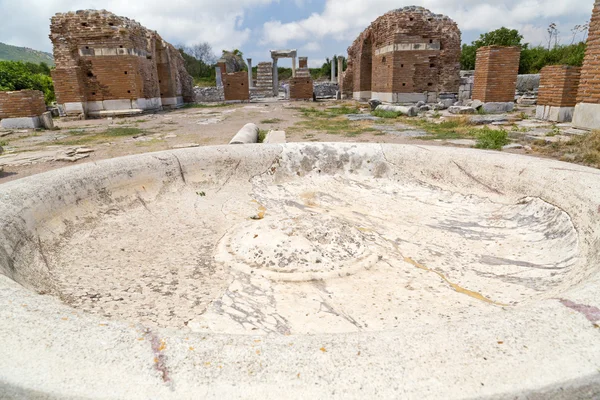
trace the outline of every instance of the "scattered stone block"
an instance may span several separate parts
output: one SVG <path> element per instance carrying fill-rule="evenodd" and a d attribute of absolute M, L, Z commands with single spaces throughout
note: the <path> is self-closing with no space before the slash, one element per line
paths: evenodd
<path fill-rule="evenodd" d="M 269 131 L 263 143 L 268 144 L 282 144 L 286 143 L 286 133 L 287 132 L 279 130 L 281 131 L 270 130 L 272 131 Z"/>
<path fill-rule="evenodd" d="M 458 114 L 462 115 L 471 114 L 475 114 L 476 110 L 474 108 L 465 106 L 453 106 L 448 108 L 448 112 L 452 114 Z"/>
<path fill-rule="evenodd" d="M 410 107 L 402 106 L 380 105 L 376 108 L 376 110 L 381 111 L 386 111 L 397 112 L 411 117 L 419 115 L 418 114 L 418 110 L 417 108 L 413 106 Z"/>
<path fill-rule="evenodd" d="M 380 119 L 381 118 L 368 114 L 349 114 L 345 116 L 348 118 L 347 119 L 351 121 L 375 121 Z"/>

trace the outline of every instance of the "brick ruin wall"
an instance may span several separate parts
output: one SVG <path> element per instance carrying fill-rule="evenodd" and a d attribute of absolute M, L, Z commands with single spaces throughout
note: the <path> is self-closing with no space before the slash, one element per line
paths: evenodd
<path fill-rule="evenodd" d="M 224 88 L 224 97 L 225 101 L 246 101 L 250 100 L 250 94 L 248 84 L 248 72 L 244 71 L 240 72 L 223 74 L 222 76 Z"/>
<path fill-rule="evenodd" d="M 487 46 L 478 49 L 477 53 L 472 98 L 484 102 L 514 102 L 516 85 L 521 51 L 521 47 Z"/>
<path fill-rule="evenodd" d="M 538 105 L 561 107 L 575 107 L 577 100 L 577 96 L 580 79 L 581 67 L 576 67 L 563 65 L 545 66 L 541 71 L 540 85 L 538 95 Z"/>
<path fill-rule="evenodd" d="M 348 96 L 355 92 L 414 93 L 434 92 L 441 93 L 458 93 L 460 82 L 461 33 L 456 23 L 446 16 L 435 14 L 421 7 L 412 6 L 392 11 L 382 16 L 375 21 L 359 36 L 348 50 L 348 67 L 342 79 L 342 90 Z"/>
<path fill-rule="evenodd" d="M 185 69 L 184 61 L 179 51 L 165 41 L 155 32 L 145 28 L 135 21 L 115 15 L 104 10 L 100 11 L 87 10 L 54 15 L 51 21 L 51 31 L 50 38 L 53 44 L 56 67 L 52 74 L 55 84 L 57 99 L 59 104 L 74 103 L 101 102 L 109 100 L 127 100 L 152 99 L 155 106 L 172 106 L 176 103 L 193 101 L 193 81 Z"/>
<path fill-rule="evenodd" d="M 313 80 L 308 77 L 297 77 L 289 79 L 290 91 L 290 99 L 295 100 L 312 100 L 314 88 L 313 87 Z"/>
<path fill-rule="evenodd" d="M 299 63 L 298 67 L 301 68 L 308 68 L 308 61 L 307 57 L 299 57 Z"/>
<path fill-rule="evenodd" d="M 31 90 L 23 90 L 21 91 L 0 91 L 0 119 L 13 118 L 35 117 L 43 114 L 46 110 L 46 106 L 43 93 L 41 91 Z"/>
<path fill-rule="evenodd" d="M 596 0 L 594 6 L 592 16 L 590 23 L 585 56 L 581 71 L 581 75 L 577 99 L 577 103 L 581 103 L 600 104 L 600 0 Z"/>

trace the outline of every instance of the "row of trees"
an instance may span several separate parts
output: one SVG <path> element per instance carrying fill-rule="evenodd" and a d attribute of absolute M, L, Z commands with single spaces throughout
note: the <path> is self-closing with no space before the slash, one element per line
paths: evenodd
<path fill-rule="evenodd" d="M 55 100 L 55 94 L 49 66 L 44 63 L 37 64 L 28 62 L 0 61 L 0 91 L 12 91 L 29 89 L 43 91 L 46 103 L 49 104 Z"/>
<path fill-rule="evenodd" d="M 556 24 L 551 24 L 548 29 L 547 46 L 540 45 L 530 48 L 528 43 L 523 43 L 523 36 L 516 30 L 503 27 L 494 31 L 484 34 L 470 44 L 463 44 L 461 55 L 461 70 L 475 70 L 476 52 L 480 47 L 493 45 L 510 46 L 517 46 L 521 48 L 521 58 L 519 68 L 519 74 L 529 74 L 538 73 L 544 66 L 560 64 L 582 66 L 586 47 L 585 41 L 575 42 L 580 38 L 584 41 L 587 35 L 587 25 L 578 25 L 571 30 L 573 40 L 567 45 L 561 45 L 559 39 L 559 32 Z"/>

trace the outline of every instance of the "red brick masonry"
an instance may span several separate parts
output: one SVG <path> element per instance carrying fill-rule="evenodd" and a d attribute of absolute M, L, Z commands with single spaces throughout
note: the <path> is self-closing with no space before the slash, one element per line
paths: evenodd
<path fill-rule="evenodd" d="M 577 100 L 577 95 L 580 79 L 581 67 L 576 67 L 563 65 L 545 66 L 541 71 L 540 86 L 538 96 L 538 105 L 561 107 L 575 107 Z"/>
<path fill-rule="evenodd" d="M 586 51 L 582 69 L 577 99 L 577 103 L 583 103 L 600 104 L 600 0 L 596 0 L 594 6 L 593 12 L 589 28 Z"/>
<path fill-rule="evenodd" d="M 313 100 L 313 81 L 311 78 L 301 77 L 297 77 L 295 78 L 291 78 L 289 82 L 290 86 L 290 99 L 301 100 Z"/>
<path fill-rule="evenodd" d="M 34 117 L 42 115 L 46 110 L 46 106 L 44 100 L 44 96 L 41 91 L 31 90 L 21 90 L 23 91 L 0 92 L 0 119 L 11 118 Z"/>
<path fill-rule="evenodd" d="M 477 52 L 476 65 L 472 98 L 484 102 L 513 102 L 515 97 L 515 92 L 520 59 L 521 47 L 488 46 L 480 48 Z"/>

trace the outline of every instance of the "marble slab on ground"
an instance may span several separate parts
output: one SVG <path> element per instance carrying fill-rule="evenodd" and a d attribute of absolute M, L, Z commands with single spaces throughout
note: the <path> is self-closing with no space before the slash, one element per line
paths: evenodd
<path fill-rule="evenodd" d="M 373 121 L 380 120 L 380 118 L 369 114 L 350 114 L 346 115 L 347 119 L 351 121 Z"/>
<path fill-rule="evenodd" d="M 496 124 L 500 123 L 504 123 L 508 121 L 508 116 L 505 114 L 500 114 L 496 115 L 475 115 L 470 117 L 469 119 L 472 124 L 479 125 Z"/>
<path fill-rule="evenodd" d="M 428 133 L 426 131 L 417 129 L 409 125 L 403 124 L 396 124 L 392 125 L 376 125 L 372 126 L 372 128 L 385 133 L 399 136 L 408 137 L 419 137 L 428 136 Z"/>
<path fill-rule="evenodd" d="M 470 146 L 475 146 L 477 143 L 477 141 L 472 139 L 456 139 L 452 140 L 446 140 L 446 143 L 455 144 L 453 145 Z"/>

